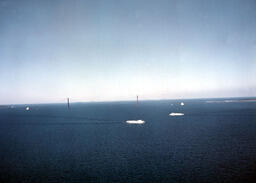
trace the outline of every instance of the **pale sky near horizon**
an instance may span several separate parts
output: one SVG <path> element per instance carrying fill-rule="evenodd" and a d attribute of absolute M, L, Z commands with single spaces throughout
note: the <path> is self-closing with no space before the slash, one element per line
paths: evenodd
<path fill-rule="evenodd" d="M 137 94 L 142 99 L 160 99 L 256 96 L 256 0 L 250 0 L 155 0 L 89 0 L 0 0 L 0 104 L 55 102 L 65 102 L 65 97 L 70 97 L 72 101 L 98 101 L 135 100 Z"/>

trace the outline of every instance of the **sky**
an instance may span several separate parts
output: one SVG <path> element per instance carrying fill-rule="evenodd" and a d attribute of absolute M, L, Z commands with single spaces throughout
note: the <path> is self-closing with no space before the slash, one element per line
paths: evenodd
<path fill-rule="evenodd" d="M 142 99 L 166 99 L 189 98 L 234 97 L 256 96 L 256 0 L 157 0 L 90 0 L 0 0 L 0 104 L 41 103 L 65 102 L 66 98 L 70 97 L 71 101 L 106 101 L 135 100 L 137 95 Z"/>

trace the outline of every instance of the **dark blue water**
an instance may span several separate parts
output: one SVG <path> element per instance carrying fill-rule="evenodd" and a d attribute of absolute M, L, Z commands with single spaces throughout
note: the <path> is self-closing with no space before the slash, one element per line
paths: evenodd
<path fill-rule="evenodd" d="M 13 108 L 2 106 L 0 112 L 0 182 L 246 182 L 256 180 L 256 102 L 230 102 L 208 103 L 204 100 L 183 100 L 184 106 L 179 105 L 180 101 L 172 100 L 168 101 L 142 101 L 137 108 L 135 102 L 91 103 L 82 103 L 72 104 L 69 111 L 65 104 L 30 105 L 30 110 L 26 112 L 24 105 L 17 105 Z M 142 119 L 147 122 L 141 125 L 124 123 L 129 119 Z M 184 116 L 170 117 L 169 112 L 183 112 Z"/>

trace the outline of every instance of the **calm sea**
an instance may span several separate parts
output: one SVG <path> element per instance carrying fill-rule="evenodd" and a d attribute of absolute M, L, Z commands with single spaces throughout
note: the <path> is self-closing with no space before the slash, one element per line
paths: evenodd
<path fill-rule="evenodd" d="M 75 103 L 71 103 L 70 109 L 64 104 L 17 105 L 0 107 L 0 182 L 129 182 L 246 182 L 256 180 L 256 101 L 221 99 L 216 100 L 206 99 L 204 100 L 175 100 L 153 101 L 141 101 L 137 107 L 135 102 Z M 140 119 L 144 120 L 145 124 L 127 124 L 125 120 L 132 120 Z M 184 113 L 184 116 L 168 116 L 172 112 Z M 184 102 L 184 106 L 180 106 L 180 102 Z M 31 108 L 26 110 L 27 105 Z"/>

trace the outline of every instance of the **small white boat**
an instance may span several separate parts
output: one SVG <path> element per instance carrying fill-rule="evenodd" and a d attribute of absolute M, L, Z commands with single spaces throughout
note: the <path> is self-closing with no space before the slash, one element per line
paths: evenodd
<path fill-rule="evenodd" d="M 31 109 L 28 107 L 26 107 L 27 112 L 29 110 Z"/>
<path fill-rule="evenodd" d="M 179 104 L 182 106 L 184 106 L 184 103 L 182 102 Z"/>
<path fill-rule="evenodd" d="M 142 120 L 127 120 L 126 123 L 131 124 L 144 124 L 146 122 Z"/>
<path fill-rule="evenodd" d="M 183 113 L 171 113 L 168 115 L 173 116 L 183 116 L 185 114 Z"/>

